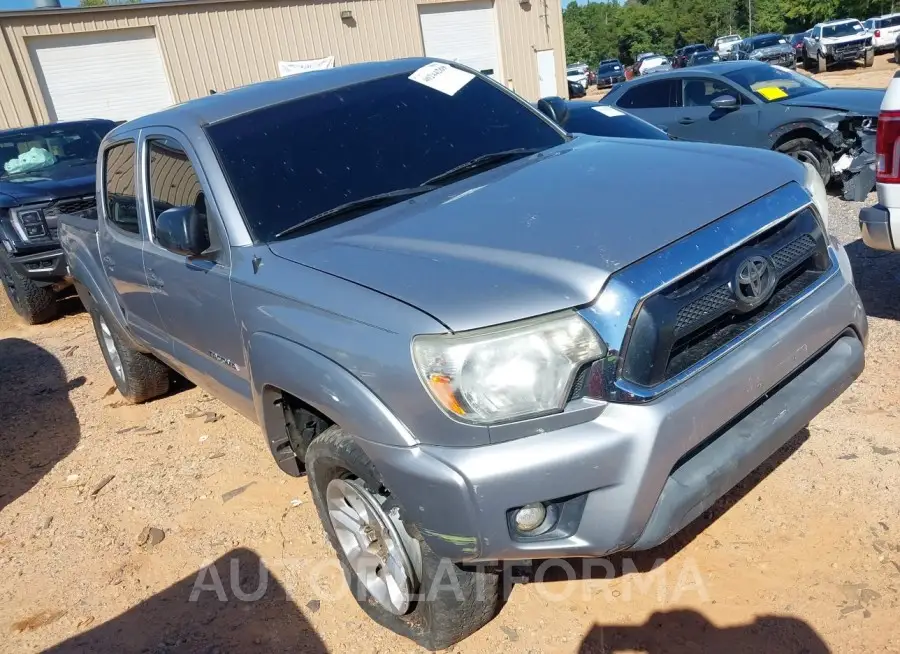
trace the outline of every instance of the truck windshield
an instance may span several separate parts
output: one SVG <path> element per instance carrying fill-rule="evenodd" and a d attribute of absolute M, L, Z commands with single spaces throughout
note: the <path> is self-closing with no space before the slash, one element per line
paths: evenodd
<path fill-rule="evenodd" d="M 757 97 L 766 102 L 773 102 L 817 92 L 828 87 L 811 78 L 794 72 L 785 68 L 772 66 L 765 64 L 761 64 L 741 68 L 725 73 L 725 76 L 751 92 Z"/>
<path fill-rule="evenodd" d="M 564 143 L 567 138 L 520 100 L 479 77 L 454 69 L 458 87 L 414 82 L 408 73 L 393 75 L 269 106 L 213 124 L 206 128 L 251 233 L 256 241 L 268 242 L 287 228 L 340 206 L 377 195 L 418 186 L 447 171 L 485 155 L 519 149 L 526 151 L 547 149 Z"/>
<path fill-rule="evenodd" d="M 112 126 L 111 122 L 104 131 L 102 123 L 73 123 L 71 124 L 60 124 L 0 132 L 0 161 L 2 165 L 0 179 L 11 182 L 26 181 L 32 174 L 38 174 L 51 168 L 62 168 L 76 164 L 95 163 L 101 139 Z"/>
<path fill-rule="evenodd" d="M 861 34 L 864 30 L 863 26 L 857 21 L 855 22 L 850 22 L 833 25 L 826 25 L 822 27 L 822 34 L 823 38 L 838 38 L 857 34 Z"/>

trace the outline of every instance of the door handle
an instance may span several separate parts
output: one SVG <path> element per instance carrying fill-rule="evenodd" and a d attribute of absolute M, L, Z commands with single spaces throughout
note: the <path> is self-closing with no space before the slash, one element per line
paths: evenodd
<path fill-rule="evenodd" d="M 696 121 L 692 118 L 688 117 L 683 117 L 679 119 L 679 123 L 683 125 L 689 125 Z"/>

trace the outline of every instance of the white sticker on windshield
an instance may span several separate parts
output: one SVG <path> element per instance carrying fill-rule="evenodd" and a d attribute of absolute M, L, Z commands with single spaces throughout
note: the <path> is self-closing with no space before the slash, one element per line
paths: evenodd
<path fill-rule="evenodd" d="M 432 62 L 418 69 L 409 75 L 409 79 L 451 96 L 455 95 L 458 91 L 474 78 L 474 74 L 459 69 L 444 63 Z"/>
<path fill-rule="evenodd" d="M 779 39 L 779 44 L 786 44 L 786 40 L 784 39 Z"/>
<path fill-rule="evenodd" d="M 863 30 L 863 29 L 862 25 L 858 24 L 854 24 L 853 27 L 854 30 L 859 31 Z"/>
<path fill-rule="evenodd" d="M 609 117 L 614 117 L 621 116 L 625 115 L 625 113 L 613 107 L 600 105 L 592 107 L 593 110 L 601 113 Z"/>

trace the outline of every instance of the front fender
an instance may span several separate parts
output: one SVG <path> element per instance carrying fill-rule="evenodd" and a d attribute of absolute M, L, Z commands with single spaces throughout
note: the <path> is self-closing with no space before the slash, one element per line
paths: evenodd
<path fill-rule="evenodd" d="M 803 130 L 810 130 L 814 132 L 826 143 L 833 147 L 835 144 L 833 140 L 835 132 L 816 120 L 806 118 L 780 125 L 774 129 L 769 134 L 769 147 L 771 148 L 786 135 L 792 132 Z"/>
<path fill-rule="evenodd" d="M 409 447 L 417 443 L 412 434 L 369 389 L 345 368 L 307 347 L 270 333 L 259 332 L 250 336 L 248 344 L 248 364 L 256 412 L 271 451 L 282 470 L 296 476 L 300 472 L 286 435 L 283 410 L 277 402 L 284 391 L 302 400 L 340 426 L 348 433 L 359 439 L 364 450 L 366 441 L 397 447 Z"/>

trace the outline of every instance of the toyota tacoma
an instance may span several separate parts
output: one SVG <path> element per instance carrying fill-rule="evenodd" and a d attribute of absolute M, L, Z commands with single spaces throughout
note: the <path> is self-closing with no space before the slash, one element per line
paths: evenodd
<path fill-rule="evenodd" d="M 174 369 L 260 425 L 274 461 L 289 475 L 307 474 L 316 509 L 361 609 L 380 623 L 432 649 L 448 647 L 488 622 L 503 605 L 505 562 L 550 557 L 590 557 L 655 547 L 683 528 L 776 451 L 845 390 L 863 369 L 867 322 L 842 245 L 828 235 L 824 188 L 817 172 L 790 158 L 765 151 L 705 144 L 573 136 L 507 89 L 462 65 L 427 58 L 354 65 L 256 84 L 202 98 L 126 123 L 105 136 L 98 164 L 98 218 L 63 218 L 61 237 L 79 293 L 89 308 L 103 355 L 120 393 L 135 403 L 166 393 Z M 639 197 L 618 192 L 621 179 L 653 178 L 655 192 Z M 580 201 L 587 187 L 605 199 L 600 207 Z M 688 168 L 703 172 L 683 179 L 670 173 Z"/>

